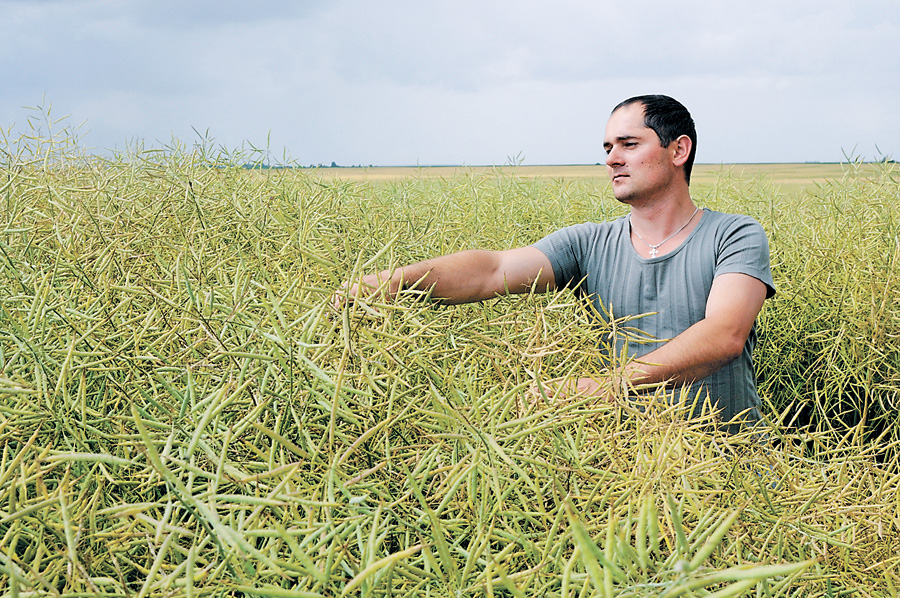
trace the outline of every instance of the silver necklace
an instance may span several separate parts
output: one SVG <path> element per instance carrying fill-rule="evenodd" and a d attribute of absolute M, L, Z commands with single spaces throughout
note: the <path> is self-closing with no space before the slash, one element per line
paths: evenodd
<path fill-rule="evenodd" d="M 684 230 L 688 224 L 692 221 L 694 217 L 699 210 L 699 206 L 697 206 L 688 221 L 674 233 L 659 243 L 654 245 L 647 242 L 631 225 L 631 216 L 629 213 L 629 227 L 642 242 L 647 245 L 650 250 L 650 257 L 653 258 L 658 256 L 658 250 L 661 246 Z"/>

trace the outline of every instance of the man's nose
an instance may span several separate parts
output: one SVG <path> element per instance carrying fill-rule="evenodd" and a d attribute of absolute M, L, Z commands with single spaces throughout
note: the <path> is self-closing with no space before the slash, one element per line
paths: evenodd
<path fill-rule="evenodd" d="M 620 154 L 616 148 L 611 148 L 607 154 L 606 161 L 606 165 L 612 167 L 610 166 L 620 165 L 621 163 Z"/>

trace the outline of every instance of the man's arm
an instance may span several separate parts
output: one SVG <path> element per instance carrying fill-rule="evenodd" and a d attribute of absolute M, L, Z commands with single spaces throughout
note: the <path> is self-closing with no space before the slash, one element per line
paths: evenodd
<path fill-rule="evenodd" d="M 625 375 L 631 384 L 654 383 L 668 381 L 674 385 L 689 384 L 711 375 L 740 356 L 750 332 L 766 298 L 767 290 L 765 284 L 756 278 L 740 273 L 729 273 L 717 276 L 713 282 L 707 302 L 705 317 L 667 343 L 640 358 L 640 363 L 633 362 L 626 367 Z"/>
<path fill-rule="evenodd" d="M 629 364 L 621 375 L 621 380 L 600 380 L 581 378 L 558 390 L 557 395 L 585 395 L 612 396 L 614 388 L 621 388 L 622 379 L 632 386 L 666 382 L 674 386 L 693 383 L 714 373 L 741 355 L 750 332 L 766 298 L 767 288 L 763 282 L 748 275 L 737 273 L 726 273 L 715 278 L 708 298 L 705 317 L 665 344 Z"/>
<path fill-rule="evenodd" d="M 503 251 L 470 250 L 434 258 L 396 269 L 363 276 L 358 283 L 347 285 L 344 290 L 338 292 L 338 299 L 365 297 L 381 292 L 388 298 L 394 298 L 402 289 L 430 290 L 433 298 L 447 304 L 454 304 L 481 301 L 501 295 L 529 292 L 533 286 L 538 293 L 555 289 L 555 278 L 549 259 L 539 250 L 531 246 Z"/>

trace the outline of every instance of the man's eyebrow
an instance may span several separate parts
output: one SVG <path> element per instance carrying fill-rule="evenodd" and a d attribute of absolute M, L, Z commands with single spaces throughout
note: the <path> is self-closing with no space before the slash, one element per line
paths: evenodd
<path fill-rule="evenodd" d="M 620 142 L 633 139 L 639 138 L 635 135 L 627 134 L 629 135 L 622 135 L 615 138 L 615 142 Z M 614 144 L 609 141 L 604 141 L 603 148 L 610 147 Z"/>

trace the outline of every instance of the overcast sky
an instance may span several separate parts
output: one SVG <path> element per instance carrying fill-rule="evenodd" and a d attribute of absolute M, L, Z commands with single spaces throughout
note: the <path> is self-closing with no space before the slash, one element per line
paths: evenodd
<path fill-rule="evenodd" d="M 623 98 L 646 93 L 666 93 L 689 107 L 699 128 L 698 163 L 840 161 L 848 153 L 861 158 L 900 157 L 900 0 L 606 1 L 590 0 L 312 1 L 154 0 L 0 0 L 0 128 L 13 134 L 27 129 L 34 107 L 51 105 L 51 117 L 69 116 L 63 123 L 78 129 L 83 144 L 99 152 L 141 142 L 147 147 L 197 143 L 199 132 L 232 151 L 248 144 L 269 148 L 274 163 L 286 158 L 300 164 L 382 165 L 595 163 L 603 160 L 602 135 L 610 109 Z"/>

